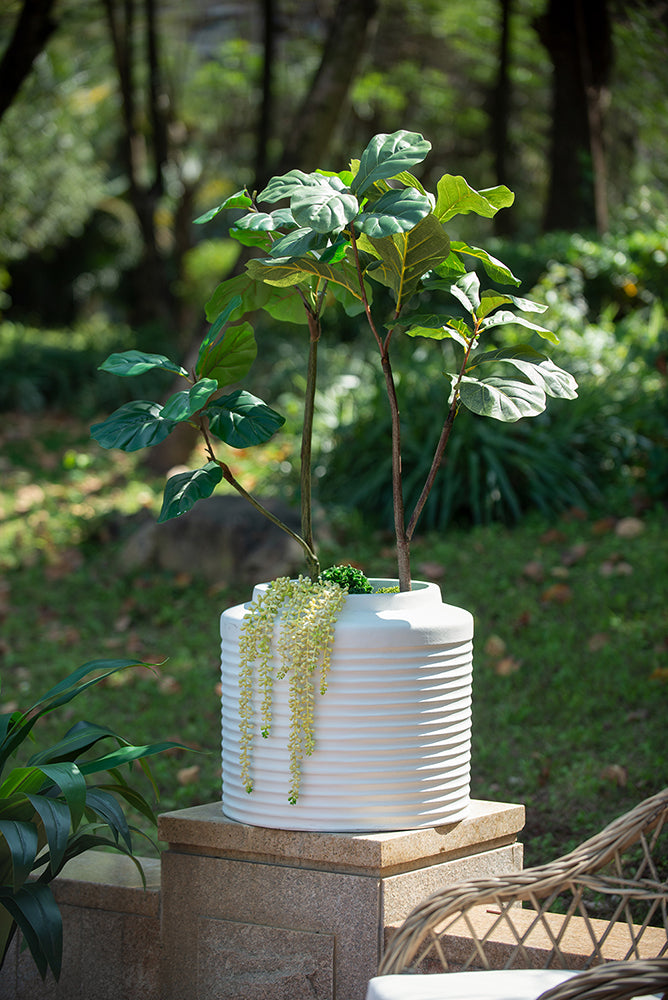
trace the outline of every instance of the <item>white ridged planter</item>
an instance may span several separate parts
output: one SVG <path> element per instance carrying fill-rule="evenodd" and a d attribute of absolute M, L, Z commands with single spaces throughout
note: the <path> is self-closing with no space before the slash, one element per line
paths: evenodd
<path fill-rule="evenodd" d="M 238 634 L 248 605 L 237 605 L 221 615 L 222 658 L 223 814 L 234 820 L 252 825 L 284 829 L 329 832 L 364 832 L 418 829 L 458 821 L 466 815 L 469 803 L 473 618 L 468 611 L 442 603 L 439 586 L 415 581 L 412 592 L 348 596 L 337 621 L 326 695 L 316 694 L 314 754 L 304 759 L 298 804 L 289 804 L 290 771 L 288 750 L 289 716 L 286 682 L 274 684 L 271 734 L 262 739 L 257 726 L 253 747 L 253 791 L 249 794 L 241 784 L 239 760 Z M 395 580 L 373 580 L 376 586 L 392 586 Z M 266 586 L 255 587 L 254 598 Z"/>

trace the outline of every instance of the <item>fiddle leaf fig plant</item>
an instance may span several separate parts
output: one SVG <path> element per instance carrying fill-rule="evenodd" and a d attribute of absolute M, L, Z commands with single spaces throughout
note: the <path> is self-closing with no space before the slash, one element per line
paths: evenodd
<path fill-rule="evenodd" d="M 184 420 L 199 428 L 209 461 L 201 468 L 168 481 L 160 520 L 180 516 L 224 480 L 277 523 L 281 523 L 242 487 L 217 451 L 219 442 L 236 447 L 264 443 L 282 426 L 282 417 L 246 390 L 229 387 L 248 376 L 257 348 L 248 316 L 262 309 L 279 322 L 302 323 L 305 328 L 306 382 L 301 454 L 301 534 L 281 524 L 302 545 L 311 579 L 317 579 L 320 570 L 313 538 L 311 508 L 311 446 L 321 320 L 324 309 L 338 303 L 351 316 L 359 315 L 376 346 L 392 419 L 390 450 L 399 589 L 411 588 L 410 543 L 439 469 L 453 426 L 461 408 L 508 423 L 543 412 L 548 396 L 575 398 L 577 382 L 530 344 L 506 347 L 497 339 L 501 326 L 520 327 L 553 344 L 558 338 L 534 319 L 545 306 L 500 290 L 499 286 L 517 287 L 520 282 L 505 264 L 480 247 L 451 238 L 451 220 L 472 213 L 487 219 L 513 204 L 514 194 L 503 185 L 477 191 L 461 176 L 443 174 L 431 194 L 411 171 L 427 157 L 431 144 L 419 134 L 403 130 L 374 136 L 360 156 L 339 172 L 294 170 L 270 180 L 262 192 L 239 191 L 195 221 L 205 224 L 224 211 L 232 212 L 229 235 L 254 250 L 243 274 L 227 279 L 215 290 L 205 310 L 211 325 L 192 373 L 165 357 L 134 352 L 111 356 L 101 368 L 126 377 L 154 366 L 183 377 L 188 386 L 161 405 L 147 401 L 129 403 L 91 430 L 101 445 L 131 450 L 157 444 Z M 443 375 L 443 409 L 434 417 L 433 462 L 413 512 L 405 512 L 401 460 L 401 421 L 410 421 L 410 400 L 400 398 L 392 367 L 391 347 L 396 337 L 453 341 L 459 356 L 454 370 Z M 374 305 L 373 292 L 379 285 L 388 288 L 393 307 L 388 317 Z"/>
<path fill-rule="evenodd" d="M 69 860 L 94 847 L 117 850 L 131 858 L 145 881 L 140 862 L 134 855 L 133 834 L 139 832 L 129 824 L 124 810 L 128 805 L 156 824 L 153 808 L 140 789 L 123 773 L 126 766 L 138 761 L 157 795 L 147 758 L 180 744 L 166 741 L 147 745 L 133 745 L 107 727 L 82 720 L 70 726 L 56 743 L 17 760 L 29 740 L 34 740 L 33 728 L 43 717 L 69 704 L 72 700 L 115 673 L 144 664 L 131 660 L 102 660 L 88 662 L 59 682 L 27 710 L 0 714 L 0 967 L 19 927 L 43 979 L 50 967 L 56 980 L 60 977 L 63 941 L 61 912 L 49 885 Z M 90 781 L 91 776 L 104 776 L 103 781 Z"/>

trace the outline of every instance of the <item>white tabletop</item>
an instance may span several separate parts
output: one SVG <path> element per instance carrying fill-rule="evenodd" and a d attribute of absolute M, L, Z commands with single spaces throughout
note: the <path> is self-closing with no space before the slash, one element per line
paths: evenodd
<path fill-rule="evenodd" d="M 545 991 L 571 977 L 576 973 L 560 970 L 504 970 L 424 975 L 401 974 L 378 977 L 370 980 L 365 1000 L 535 1000 Z"/>

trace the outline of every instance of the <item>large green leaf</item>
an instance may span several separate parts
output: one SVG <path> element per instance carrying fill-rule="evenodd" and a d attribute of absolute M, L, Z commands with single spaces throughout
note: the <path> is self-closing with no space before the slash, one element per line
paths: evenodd
<path fill-rule="evenodd" d="M 285 227 L 294 227 L 295 221 L 291 212 L 289 209 L 283 208 L 271 213 L 257 212 L 251 212 L 241 218 L 236 220 L 234 224 L 235 229 L 265 232 L 276 231 Z"/>
<path fill-rule="evenodd" d="M 490 189 L 486 192 L 473 189 L 463 177 L 446 174 L 437 182 L 437 198 L 434 213 L 441 223 L 445 223 L 458 214 L 467 214 L 473 212 L 481 216 L 489 218 L 493 217 L 499 209 L 512 204 L 515 196 L 506 188 L 502 186 Z"/>
<path fill-rule="evenodd" d="M 378 240 L 367 237 L 360 237 L 360 248 L 369 251 L 380 260 L 380 264 L 372 270 L 368 270 L 368 276 L 388 286 L 394 291 L 398 309 L 414 293 L 423 275 L 446 259 L 449 251 L 449 240 L 442 227 L 434 215 L 430 214 L 423 219 L 408 233 L 400 233 Z"/>
<path fill-rule="evenodd" d="M 125 404 L 111 414 L 105 421 L 92 425 L 91 436 L 105 449 L 117 448 L 129 452 L 156 445 L 166 438 L 177 425 L 177 421 L 163 419 L 162 414 L 162 405 L 151 401 L 137 400 Z"/>
<path fill-rule="evenodd" d="M 71 816 L 69 808 L 65 803 L 58 799 L 44 795 L 31 795 L 26 796 L 42 822 L 49 852 L 49 866 L 53 875 L 57 873 L 67 846 L 70 829 Z"/>
<path fill-rule="evenodd" d="M 298 226 L 310 228 L 321 234 L 338 232 L 359 213 L 359 204 L 356 197 L 345 188 L 337 178 L 328 179 L 321 176 L 319 185 L 298 188 L 291 197 L 291 209 Z"/>
<path fill-rule="evenodd" d="M 70 728 L 63 738 L 45 750 L 33 755 L 28 761 L 28 766 L 35 766 L 45 763 L 52 763 L 64 760 L 74 760 L 82 753 L 90 749 L 102 739 L 111 738 L 124 742 L 116 733 L 109 728 L 85 721 L 80 721 Z"/>
<path fill-rule="evenodd" d="M 214 341 L 202 344 L 196 366 L 196 373 L 200 378 L 207 377 L 216 381 L 218 387 L 224 387 L 241 379 L 248 373 L 257 355 L 257 345 L 253 330 L 249 323 L 245 322 L 234 326 L 228 326 Z"/>
<path fill-rule="evenodd" d="M 0 887 L 0 904 L 6 908 L 18 925 L 27 943 L 42 979 L 50 967 L 57 981 L 60 977 L 62 962 L 62 919 L 60 911 L 48 885 L 36 882 L 26 884 L 16 893 L 6 887 Z"/>
<path fill-rule="evenodd" d="M 278 239 L 271 245 L 270 252 L 271 257 L 301 256 L 311 251 L 319 251 L 326 248 L 329 241 L 327 235 L 312 228 L 299 228 Z"/>
<path fill-rule="evenodd" d="M 0 820 L 0 834 L 6 842 L 11 860 L 12 872 L 12 887 L 15 893 L 25 883 L 31 872 L 39 847 L 38 834 L 34 823 L 14 820 Z"/>
<path fill-rule="evenodd" d="M 511 284 L 518 286 L 522 283 L 503 262 L 495 258 L 482 248 L 474 247 L 460 241 L 452 241 L 450 245 L 452 251 L 459 255 L 470 257 L 480 261 L 486 272 L 492 280 L 502 284 Z"/>
<path fill-rule="evenodd" d="M 284 418 L 257 397 L 243 390 L 237 390 L 233 393 L 218 398 L 209 405 L 206 411 L 211 432 L 232 447 L 244 448 L 266 442 L 284 423 Z"/>
<path fill-rule="evenodd" d="M 138 746 L 127 744 L 112 751 L 99 758 L 82 762 L 79 766 L 83 775 L 90 775 L 110 770 L 135 761 L 143 762 L 144 758 L 155 755 L 170 749 L 178 748 L 183 749 L 183 745 L 170 741 L 162 741 L 153 744 Z"/>
<path fill-rule="evenodd" d="M 397 233 L 412 230 L 431 210 L 431 202 L 427 196 L 410 187 L 400 190 L 390 190 L 374 204 L 372 211 L 362 213 L 356 221 L 356 228 L 370 237 L 381 238 Z"/>
<path fill-rule="evenodd" d="M 424 139 L 422 135 L 404 130 L 400 130 L 391 134 L 379 134 L 372 138 L 361 156 L 357 172 L 351 184 L 351 189 L 355 194 L 362 195 L 376 181 L 393 177 L 399 173 L 423 161 L 431 148 L 431 143 Z"/>
<path fill-rule="evenodd" d="M 125 352 L 112 354 L 99 366 L 99 370 L 111 373 L 120 376 L 135 376 L 157 368 L 161 369 L 187 377 L 187 371 L 181 366 L 162 355 L 131 350 Z"/>
<path fill-rule="evenodd" d="M 202 378 L 189 389 L 180 391 L 172 395 L 165 404 L 162 411 L 162 418 L 179 422 L 187 420 L 204 407 L 214 392 L 218 390 L 218 382 L 211 378 Z"/>
<path fill-rule="evenodd" d="M 222 478 L 222 469 L 214 462 L 209 462 L 204 467 L 193 471 L 171 476 L 167 481 L 164 492 L 163 502 L 158 522 L 163 522 L 183 514 L 190 510 L 197 500 L 210 496 L 213 491 Z"/>
<path fill-rule="evenodd" d="M 512 304 L 523 311 L 530 312 L 537 312 L 541 313 L 547 310 L 547 305 L 513 295 L 492 290 L 484 290 L 481 296 L 481 303 L 476 314 L 478 319 L 483 319 L 494 310 L 505 304 Z"/>
<path fill-rule="evenodd" d="M 537 415 L 545 410 L 546 402 L 545 393 L 538 386 L 508 378 L 498 377 L 479 379 L 463 376 L 459 387 L 460 401 L 472 412 L 506 422 L 514 422 L 524 417 Z"/>
<path fill-rule="evenodd" d="M 208 321 L 215 325 L 220 319 L 221 315 L 225 315 L 224 323 L 240 319 L 247 313 L 262 309 L 269 294 L 267 287 L 253 278 L 247 272 L 228 279 L 218 285 L 205 305 L 205 314 Z M 207 339 L 212 334 L 210 330 Z"/>
<path fill-rule="evenodd" d="M 504 362 L 511 365 L 521 372 L 527 379 L 540 388 L 549 396 L 572 399 L 577 398 L 577 383 L 573 376 L 559 367 L 550 359 L 527 344 L 490 351 L 474 357 L 472 365 L 466 370 L 471 371 L 480 364 Z"/>
<path fill-rule="evenodd" d="M 312 277 L 344 286 L 356 298 L 362 298 L 355 268 L 344 262 L 331 265 L 307 256 L 296 258 L 292 257 L 274 260 L 256 259 L 248 262 L 247 267 L 250 275 L 277 287 L 285 287 L 300 283 Z"/>
<path fill-rule="evenodd" d="M 508 310 L 499 310 L 484 318 L 480 325 L 480 331 L 486 330 L 500 326 L 511 325 L 518 325 L 529 329 L 539 334 L 542 338 L 554 343 L 558 343 L 559 339 L 554 332 Z"/>
<path fill-rule="evenodd" d="M 295 192 L 308 187 L 319 187 L 324 176 L 316 172 L 307 174 L 298 169 L 294 169 L 283 175 L 271 178 L 267 185 L 258 196 L 258 201 L 271 203 L 292 197 Z"/>
<path fill-rule="evenodd" d="M 450 290 L 451 294 L 456 298 L 468 313 L 474 316 L 481 303 L 480 292 L 480 282 L 476 272 L 469 272 L 464 275 L 456 282 L 451 285 Z"/>
<path fill-rule="evenodd" d="M 203 224 L 210 221 L 225 209 L 249 208 L 252 204 L 251 199 L 244 188 L 230 196 L 222 203 L 218 206 L 208 211 L 194 220 L 194 224 Z"/>
<path fill-rule="evenodd" d="M 132 840 L 130 830 L 123 809 L 114 795 L 99 787 L 87 789 L 86 804 L 87 810 L 91 810 L 107 824 L 112 831 L 115 841 L 122 839 L 128 849 L 132 851 Z"/>
<path fill-rule="evenodd" d="M 473 331 L 464 319 L 450 317 L 446 319 L 440 315 L 415 317 L 412 325 L 404 332 L 411 337 L 423 337 L 435 340 L 452 339 L 466 349 L 473 336 Z"/>

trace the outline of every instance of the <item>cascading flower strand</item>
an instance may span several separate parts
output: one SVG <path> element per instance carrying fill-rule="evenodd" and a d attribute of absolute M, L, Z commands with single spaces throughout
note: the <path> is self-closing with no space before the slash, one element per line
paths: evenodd
<path fill-rule="evenodd" d="M 239 646 L 240 655 L 239 692 L 241 780 L 247 791 L 251 793 L 253 785 L 251 773 L 254 726 L 254 675 L 261 695 L 260 726 L 262 736 L 267 738 L 271 729 L 271 713 L 274 683 L 289 677 L 290 736 L 288 741 L 291 781 L 288 798 L 293 805 L 297 802 L 301 780 L 301 762 L 315 749 L 315 696 L 314 673 L 320 668 L 319 694 L 326 692 L 336 621 L 348 591 L 335 583 L 315 582 L 301 576 L 296 581 L 285 577 L 273 581 L 264 593 L 250 606 L 242 624 Z M 274 645 L 275 623 L 280 619 L 281 626 Z"/>

